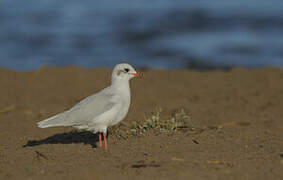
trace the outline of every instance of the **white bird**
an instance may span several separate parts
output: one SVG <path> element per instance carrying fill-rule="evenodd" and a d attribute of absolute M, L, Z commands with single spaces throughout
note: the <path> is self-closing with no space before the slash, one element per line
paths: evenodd
<path fill-rule="evenodd" d="M 71 126 L 78 129 L 90 131 L 94 133 L 99 133 L 99 140 L 100 148 L 102 148 L 102 144 L 101 133 L 103 133 L 105 145 L 105 149 L 107 149 L 107 142 L 106 135 L 108 126 L 112 126 L 118 123 L 123 120 L 128 112 L 130 105 L 130 91 L 129 80 L 135 77 L 139 77 L 142 75 L 136 72 L 134 68 L 131 65 L 124 63 L 115 66 L 112 73 L 112 78 L 111 85 L 97 93 L 90 96 L 84 99 L 70 109 L 64 112 L 58 114 L 45 120 L 38 122 L 38 127 L 43 128 L 59 126 Z"/>

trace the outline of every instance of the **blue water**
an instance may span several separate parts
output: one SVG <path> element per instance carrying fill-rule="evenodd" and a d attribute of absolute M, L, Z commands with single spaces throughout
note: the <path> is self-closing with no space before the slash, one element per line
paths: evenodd
<path fill-rule="evenodd" d="M 283 0 L 239 0 L 235 1 L 219 0 L 180 0 L 176 1 L 166 0 L 143 1 L 139 0 L 125 0 L 121 1 L 113 0 L 102 1 L 96 0 L 86 0 L 82 1 L 72 0 L 0 0 L 0 66 L 17 70 L 30 70 L 39 68 L 42 64 L 46 63 L 51 66 L 79 65 L 84 67 L 111 66 L 120 62 L 128 62 L 139 67 L 164 68 L 217 68 L 237 66 L 250 67 L 275 66 L 283 66 Z"/>

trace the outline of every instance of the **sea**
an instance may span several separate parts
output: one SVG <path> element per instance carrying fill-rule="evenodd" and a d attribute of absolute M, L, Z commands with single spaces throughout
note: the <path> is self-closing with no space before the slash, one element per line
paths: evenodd
<path fill-rule="evenodd" d="M 48 66 L 81 66 L 86 68 L 101 67 L 110 67 L 121 62 L 127 62 L 137 67 L 144 68 L 177 69 L 198 69 L 202 70 L 219 69 L 225 69 L 235 67 L 258 68 L 268 66 L 283 67 L 283 0 L 180 0 L 176 1 L 170 0 L 82 0 L 0 0 L 0 66 L 6 68 L 22 71 L 34 70 L 40 68 L 44 63 Z"/>

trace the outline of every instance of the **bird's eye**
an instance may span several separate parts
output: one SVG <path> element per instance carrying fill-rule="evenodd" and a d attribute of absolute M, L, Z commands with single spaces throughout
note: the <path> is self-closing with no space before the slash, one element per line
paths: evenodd
<path fill-rule="evenodd" d="M 127 68 L 123 69 L 127 72 L 131 71 Z"/>

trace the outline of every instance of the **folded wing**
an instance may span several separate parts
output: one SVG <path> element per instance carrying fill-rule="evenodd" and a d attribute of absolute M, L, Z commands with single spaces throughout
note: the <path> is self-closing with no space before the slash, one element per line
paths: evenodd
<path fill-rule="evenodd" d="M 113 100 L 114 95 L 110 93 L 106 89 L 96 94 L 90 96 L 86 98 L 77 104 L 69 110 L 56 115 L 52 117 L 45 120 L 41 121 L 38 123 L 38 127 L 43 128 L 58 126 L 73 126 L 86 125 L 92 121 L 98 116 L 110 110 L 114 107 L 115 103 Z"/>

